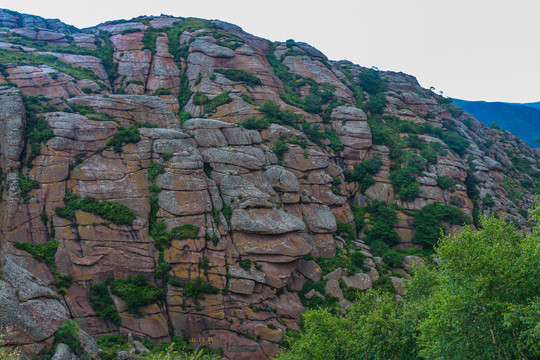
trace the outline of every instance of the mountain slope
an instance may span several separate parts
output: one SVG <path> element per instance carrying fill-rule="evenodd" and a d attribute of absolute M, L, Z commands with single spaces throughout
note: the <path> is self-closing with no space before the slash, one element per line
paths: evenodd
<path fill-rule="evenodd" d="M 2 171 L 0 213 L 0 263 L 4 272 L 0 282 L 0 325 L 15 326 L 10 341 L 31 357 L 41 355 L 62 338 L 57 331 L 67 319 L 78 318 L 87 353 L 97 348 L 89 335 L 127 334 L 164 344 L 178 337 L 223 350 L 226 359 L 260 359 L 274 356 L 287 329 L 299 329 L 301 315 L 308 307 L 325 306 L 335 313 L 346 310 L 356 291 L 373 288 L 403 292 L 397 272 L 403 274 L 417 255 L 429 256 L 442 230 L 451 231 L 467 222 L 478 226 L 479 215 L 501 214 L 527 230 L 527 210 L 540 183 L 538 153 L 507 132 L 486 127 L 446 99 L 422 88 L 413 76 L 365 68 L 347 61 L 332 61 L 316 49 L 302 42 L 268 42 L 221 21 L 163 16 L 114 21 L 81 30 L 55 21 L 0 9 L 0 167 Z"/>
<path fill-rule="evenodd" d="M 469 101 L 454 99 L 453 102 L 475 117 L 483 123 L 488 126 L 493 123 L 508 131 L 522 139 L 528 145 L 532 147 L 538 147 L 538 143 L 536 139 L 540 138 L 540 103 L 520 104 L 515 104 L 499 102 Z"/>

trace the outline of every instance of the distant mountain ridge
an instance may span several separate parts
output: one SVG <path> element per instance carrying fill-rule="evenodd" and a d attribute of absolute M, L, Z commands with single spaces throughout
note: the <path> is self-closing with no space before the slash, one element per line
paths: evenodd
<path fill-rule="evenodd" d="M 540 138 L 540 102 L 528 103 L 512 103 L 498 102 L 470 101 L 454 99 L 453 103 L 462 108 L 467 112 L 473 115 L 480 121 L 488 126 L 493 123 L 505 130 L 509 131 L 516 136 L 522 139 L 528 145 L 537 149 L 539 145 L 536 139 Z"/>

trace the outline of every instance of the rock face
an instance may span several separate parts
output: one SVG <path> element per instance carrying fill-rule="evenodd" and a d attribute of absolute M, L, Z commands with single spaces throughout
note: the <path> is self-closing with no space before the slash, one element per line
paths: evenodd
<path fill-rule="evenodd" d="M 353 226 L 357 209 L 383 203 L 394 209 L 398 220 L 390 224 L 401 240 L 396 248 L 422 247 L 414 219 L 431 203 L 461 208 L 464 217 L 500 212 L 525 228 L 524 209 L 533 200 L 528 189 L 538 185 L 539 156 L 509 133 L 485 128 L 470 115 L 457 111 L 447 100 L 421 88 L 414 77 L 401 73 L 373 71 L 345 61 L 333 62 L 306 43 L 270 43 L 228 23 L 161 16 L 100 25 L 82 30 L 51 20 L 0 9 L 0 182 L 0 324 L 15 327 L 11 342 L 19 344 L 27 356 L 38 356 L 53 344 L 55 331 L 69 318 L 79 318 L 88 355 L 98 351 L 85 331 L 93 337 L 115 332 L 167 343 L 174 336 L 194 338 L 196 343 L 223 349 L 226 359 L 261 359 L 275 356 L 287 328 L 298 329 L 305 302 L 336 298 L 343 312 L 351 305 L 344 287 L 365 291 L 380 279 L 383 262 L 361 239 L 366 229 L 354 236 L 345 231 Z M 139 275 L 164 295 L 135 311 L 112 289 L 111 282 Z M 332 258 L 351 250 L 363 259 L 362 271 L 339 268 L 324 274 L 318 258 Z M 91 303 L 99 283 L 105 286 L 117 318 L 107 317 Z M 54 358 L 71 360 L 73 353 L 61 343 Z M 379 91 L 359 85 L 366 76 L 375 76 Z M 407 270 L 420 260 L 410 255 L 401 266 Z M 440 225 L 453 232 L 459 225 L 445 218 Z M 390 283 L 402 294 L 402 278 L 392 277 Z M 62 52 L 61 46 L 79 47 L 77 54 Z M 386 100 L 375 110 L 372 95 Z M 37 255 L 37 249 L 50 249 L 46 258 Z M 376 220 L 366 212 L 366 228 Z M 404 176 L 415 186 L 399 183 Z"/>

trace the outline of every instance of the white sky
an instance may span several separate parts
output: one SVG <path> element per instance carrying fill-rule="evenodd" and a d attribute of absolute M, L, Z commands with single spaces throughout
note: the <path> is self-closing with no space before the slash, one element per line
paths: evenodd
<path fill-rule="evenodd" d="M 433 86 L 447 96 L 469 100 L 524 102 L 540 102 L 540 47 L 538 43 L 540 32 L 540 0 L 285 0 L 258 1 L 254 0 L 133 0 L 129 1 L 111 0 L 0 0 L 0 7 L 49 18 L 56 18 L 80 28 L 92 26 L 108 20 L 129 19 L 136 16 L 165 14 L 186 17 L 192 16 L 208 19 L 218 19 L 236 24 L 248 32 L 267 39 L 284 41 L 290 38 L 312 44 L 333 60 L 347 59 L 363 66 L 376 66 L 382 70 L 401 71 L 416 76 L 423 87 Z"/>

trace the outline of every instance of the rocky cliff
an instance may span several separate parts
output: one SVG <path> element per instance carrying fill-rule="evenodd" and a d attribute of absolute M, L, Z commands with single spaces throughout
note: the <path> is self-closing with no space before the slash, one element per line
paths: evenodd
<path fill-rule="evenodd" d="M 300 42 L 273 43 L 244 32 L 238 27 L 224 22 L 165 16 L 116 21 L 81 30 L 57 21 L 0 9 L 0 166 L 2 172 L 0 214 L 0 325 L 15 326 L 8 343 L 18 343 L 29 359 L 47 351 L 55 341 L 55 333 L 68 318 L 80 319 L 81 335 L 90 349 L 95 345 L 85 334 L 96 337 L 117 332 L 166 343 L 174 336 L 189 338 L 195 343 L 223 349 L 226 359 L 259 359 L 275 355 L 286 329 L 297 329 L 304 307 L 322 305 L 345 311 L 353 290 L 379 287 L 402 293 L 401 280 L 417 255 L 427 254 L 442 230 L 449 231 L 466 223 L 477 224 L 478 215 L 500 213 L 527 230 L 526 211 L 539 184 L 539 155 L 510 133 L 486 127 L 442 97 L 420 87 L 414 76 L 368 69 L 347 61 L 332 61 L 315 48 Z M 96 350 L 86 352 L 96 359 Z"/>

